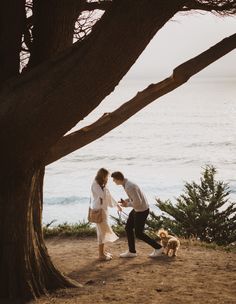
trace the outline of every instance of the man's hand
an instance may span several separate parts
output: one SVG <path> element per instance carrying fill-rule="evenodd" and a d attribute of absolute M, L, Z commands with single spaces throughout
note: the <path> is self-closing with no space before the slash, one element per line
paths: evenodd
<path fill-rule="evenodd" d="M 128 206 L 128 202 L 122 199 L 121 199 L 119 203 L 120 203 L 122 207 L 127 207 Z"/>

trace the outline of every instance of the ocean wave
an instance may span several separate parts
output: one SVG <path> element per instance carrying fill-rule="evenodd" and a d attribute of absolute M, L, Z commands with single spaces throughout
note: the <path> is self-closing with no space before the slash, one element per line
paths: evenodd
<path fill-rule="evenodd" d="M 44 203 L 48 205 L 64 205 L 75 204 L 79 204 L 88 203 L 89 201 L 89 197 L 70 196 L 69 196 L 67 197 L 45 197 L 44 199 Z"/>
<path fill-rule="evenodd" d="M 197 142 L 186 145 L 185 147 L 190 148 L 211 146 L 209 147 L 219 147 L 232 146 L 236 145 L 232 142 L 230 141 L 223 141 L 221 142 Z"/>
<path fill-rule="evenodd" d="M 133 156 L 128 157 L 126 156 L 122 157 L 122 156 L 117 157 L 117 155 L 109 155 L 111 156 L 105 155 L 85 155 L 81 157 L 72 156 L 74 157 L 72 159 L 72 157 L 65 160 L 63 161 L 66 162 L 72 163 L 74 162 L 76 163 L 88 161 L 88 162 L 95 161 L 101 161 L 99 160 L 106 161 L 123 160 L 133 160 L 138 158 L 135 156 L 131 157 Z"/>
<path fill-rule="evenodd" d="M 186 161 L 190 161 L 188 162 L 194 161 L 184 157 L 175 157 L 157 156 L 145 155 L 139 154 L 134 155 L 136 156 L 109 155 L 111 156 L 103 155 L 98 155 L 100 156 L 94 155 L 87 155 L 80 157 L 75 157 L 66 160 L 70 163 L 77 163 L 82 162 L 82 163 L 87 162 L 91 162 L 104 161 L 102 162 L 109 161 L 136 161 L 140 162 L 148 160 L 148 161 L 161 162 L 159 163 L 165 162 Z"/>

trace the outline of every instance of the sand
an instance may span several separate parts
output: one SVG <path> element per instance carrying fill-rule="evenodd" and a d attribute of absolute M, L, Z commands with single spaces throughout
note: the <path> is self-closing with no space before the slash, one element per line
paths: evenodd
<path fill-rule="evenodd" d="M 59 290 L 48 297 L 43 297 L 36 302 L 41 304 L 56 303 L 66 303 L 70 304 L 75 303 L 83 304 L 118 303 L 127 304 L 138 303 L 149 304 L 160 303 L 164 304 L 193 303 L 207 303 L 232 304 L 236 303 L 236 254 L 199 247 L 186 245 L 181 247 L 177 258 L 163 256 L 154 260 L 146 257 L 152 250 L 149 246 L 142 242 L 137 242 L 138 257 L 131 259 L 122 259 L 117 256 L 126 249 L 126 239 L 121 239 L 113 244 L 109 245 L 110 249 L 114 255 L 113 260 L 108 262 L 101 262 L 96 259 L 97 255 L 97 245 L 96 240 L 92 238 L 82 239 L 64 239 L 54 238 L 47 241 L 49 252 L 54 262 L 65 274 L 83 284 L 82 288 Z"/>

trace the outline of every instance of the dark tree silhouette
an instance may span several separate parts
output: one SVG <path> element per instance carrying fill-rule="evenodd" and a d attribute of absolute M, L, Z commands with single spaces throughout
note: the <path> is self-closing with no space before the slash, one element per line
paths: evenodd
<path fill-rule="evenodd" d="M 235 1 L 140 0 L 87 1 L 83 0 L 11 0 L 1 3 L 0 22 L 0 138 L 1 146 L 0 175 L 0 298 L 23 299 L 36 298 L 50 290 L 61 287 L 79 286 L 56 269 L 51 261 L 43 240 L 41 220 L 43 199 L 42 194 L 44 168 L 47 163 L 65 155 L 59 155 L 63 139 L 68 142 L 67 147 L 72 146 L 65 134 L 82 119 L 98 106 L 105 97 L 112 92 L 157 32 L 179 11 L 202 10 L 216 12 L 226 15 L 235 13 Z M 173 89 L 203 68 L 235 48 L 235 35 L 223 41 L 219 48 L 215 48 L 217 55 L 213 52 L 211 60 L 208 55 L 197 61 L 190 61 L 193 65 L 192 74 L 188 75 L 183 66 L 178 68 L 171 79 L 150 87 L 146 93 L 150 93 L 149 102 Z M 94 140 L 98 137 L 94 128 L 89 136 Z M 134 112 L 143 108 L 139 106 Z M 92 141 L 87 138 L 87 143 Z"/>

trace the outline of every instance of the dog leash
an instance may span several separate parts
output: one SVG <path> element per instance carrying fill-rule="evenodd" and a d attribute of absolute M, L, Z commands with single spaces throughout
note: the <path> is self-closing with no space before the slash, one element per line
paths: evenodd
<path fill-rule="evenodd" d="M 120 225 L 123 226 L 125 226 L 124 220 L 125 222 L 128 218 L 128 214 L 123 211 L 117 211 L 118 216 Z"/>

